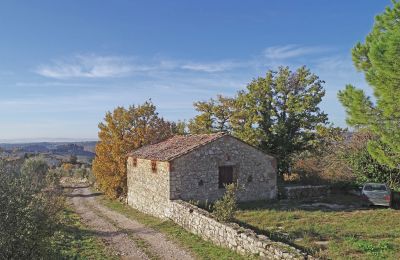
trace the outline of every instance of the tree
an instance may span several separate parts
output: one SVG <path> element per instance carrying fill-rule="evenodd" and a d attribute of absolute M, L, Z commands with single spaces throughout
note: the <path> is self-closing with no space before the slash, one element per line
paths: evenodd
<path fill-rule="evenodd" d="M 230 131 L 230 126 L 229 121 L 231 117 L 234 100 L 235 99 L 224 97 L 218 94 L 217 99 L 210 99 L 209 101 L 195 102 L 194 104 L 196 111 L 201 112 L 194 119 L 190 120 L 188 126 L 190 133 L 196 134 L 205 133 L 219 132 L 223 131 L 226 132 Z"/>
<path fill-rule="evenodd" d="M 104 121 L 99 124 L 99 141 L 96 147 L 96 156 L 93 162 L 93 171 L 100 189 L 104 191 L 109 197 L 114 198 L 126 195 L 127 189 L 127 182 L 126 161 L 129 152 L 144 145 L 162 140 L 172 135 L 172 124 L 159 117 L 155 107 L 149 100 L 143 104 L 127 108 L 121 107 L 117 107 L 112 113 L 107 111 Z"/>
<path fill-rule="evenodd" d="M 212 99 L 206 102 L 194 102 L 195 109 L 201 113 L 189 122 L 189 129 L 191 133 L 210 133 L 220 131 L 226 131 L 247 142 L 258 147 L 264 151 L 275 155 L 278 159 L 278 169 L 281 174 L 290 171 L 290 166 L 294 155 L 312 147 L 315 136 L 315 130 L 317 126 L 327 124 L 327 115 L 321 111 L 318 106 L 324 96 L 323 81 L 305 67 L 301 67 L 294 72 L 287 67 L 280 67 L 278 72 L 268 71 L 265 77 L 256 78 L 248 85 L 246 90 L 239 91 L 235 98 L 229 98 L 219 95 L 216 100 Z"/>
<path fill-rule="evenodd" d="M 365 94 L 363 90 L 358 89 L 351 85 L 347 85 L 346 88 L 338 93 L 338 98 L 345 108 L 347 113 L 347 123 L 357 128 L 365 128 L 371 131 L 378 138 L 368 141 L 368 151 L 370 155 L 380 163 L 388 166 L 392 168 L 400 168 L 400 63 L 398 62 L 400 55 L 400 2 L 394 1 L 392 8 L 387 7 L 386 10 L 375 18 L 375 23 L 371 31 L 366 38 L 364 43 L 357 43 L 352 52 L 353 61 L 356 68 L 365 73 L 365 78 L 373 90 L 374 96 L 374 102 Z"/>
<path fill-rule="evenodd" d="M 172 131 L 174 134 L 183 135 L 187 134 L 187 125 L 186 121 L 182 121 L 178 120 L 177 122 L 172 122 Z"/>
<path fill-rule="evenodd" d="M 315 136 L 315 128 L 319 125 L 324 125 L 327 121 L 327 115 L 321 111 L 318 106 L 322 99 L 325 93 L 322 84 L 325 83 L 309 71 L 306 67 L 301 67 L 294 72 L 287 67 L 280 67 L 278 72 L 268 71 L 265 77 L 260 77 L 252 81 L 247 87 L 247 91 L 240 91 L 236 99 L 236 107 L 231 123 L 234 135 L 250 143 L 257 145 L 264 151 L 272 154 L 276 156 L 278 160 L 278 169 L 281 174 L 290 171 L 293 155 L 303 151 L 309 149 Z"/>
<path fill-rule="evenodd" d="M 77 156 L 75 155 L 70 155 L 69 162 L 70 163 L 74 165 L 77 164 L 78 160 Z"/>
<path fill-rule="evenodd" d="M 38 191 L 42 189 L 46 184 L 46 175 L 48 172 L 49 168 L 47 164 L 43 159 L 39 158 L 28 158 L 30 159 L 26 159 L 22 165 L 21 170 L 22 177 L 26 180 L 26 182 L 30 184 L 31 188 L 36 191 Z"/>
<path fill-rule="evenodd" d="M 188 127 L 191 134 L 210 133 L 214 132 L 213 131 L 213 126 L 214 122 L 213 115 L 214 100 L 212 99 L 209 101 L 199 102 L 195 102 L 194 104 L 195 110 L 201 113 L 198 115 L 193 119 L 189 121 Z"/>
<path fill-rule="evenodd" d="M 72 177 L 73 175 L 73 173 L 74 165 L 70 163 L 63 163 L 62 165 L 62 169 L 64 172 L 66 176 Z"/>
<path fill-rule="evenodd" d="M 345 143 L 347 138 L 351 134 L 347 128 L 336 127 L 332 124 L 329 125 L 320 125 L 316 127 L 314 145 L 313 153 L 322 154 L 320 155 L 326 154 L 330 154 L 332 153 Z"/>

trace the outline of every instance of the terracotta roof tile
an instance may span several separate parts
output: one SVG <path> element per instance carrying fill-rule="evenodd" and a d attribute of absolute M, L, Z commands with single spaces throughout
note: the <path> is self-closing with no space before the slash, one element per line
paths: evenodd
<path fill-rule="evenodd" d="M 129 156 L 138 158 L 154 160 L 165 161 L 169 161 L 173 159 L 189 152 L 197 148 L 215 140 L 225 135 L 225 133 L 219 132 L 220 133 L 208 134 L 184 135 L 176 135 L 164 141 L 154 144 L 147 145 L 137 149 L 130 153 Z"/>

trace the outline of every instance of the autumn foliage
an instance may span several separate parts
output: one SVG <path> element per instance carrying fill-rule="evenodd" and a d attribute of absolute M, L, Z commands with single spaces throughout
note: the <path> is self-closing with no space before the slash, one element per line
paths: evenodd
<path fill-rule="evenodd" d="M 96 156 L 93 162 L 93 172 L 96 178 L 96 181 L 100 189 L 109 197 L 114 198 L 125 196 L 127 192 L 127 171 L 126 166 L 127 156 L 129 152 L 144 145 L 162 140 L 172 135 L 174 127 L 174 124 L 167 121 L 160 117 L 156 111 L 156 107 L 148 100 L 144 104 L 127 108 L 122 107 L 118 107 L 112 112 L 107 112 L 105 116 L 104 121 L 99 124 L 99 141 L 96 147 Z"/>

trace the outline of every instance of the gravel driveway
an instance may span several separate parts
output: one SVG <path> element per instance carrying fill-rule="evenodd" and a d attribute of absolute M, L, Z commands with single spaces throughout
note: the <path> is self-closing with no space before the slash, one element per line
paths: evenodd
<path fill-rule="evenodd" d="M 75 188 L 71 195 L 71 201 L 77 213 L 81 216 L 84 223 L 96 236 L 102 239 L 112 252 L 124 259 L 180 259 L 178 260 L 194 259 L 189 252 L 167 239 L 165 235 L 141 224 L 134 220 L 129 218 L 102 205 L 96 199 L 94 193 L 87 188 Z"/>

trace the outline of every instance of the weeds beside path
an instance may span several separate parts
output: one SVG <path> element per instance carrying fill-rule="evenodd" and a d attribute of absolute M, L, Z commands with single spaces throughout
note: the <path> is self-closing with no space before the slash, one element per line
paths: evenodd
<path fill-rule="evenodd" d="M 135 220 L 152 229 L 165 234 L 167 238 L 173 241 L 183 247 L 188 249 L 193 254 L 196 259 L 235 259 L 239 260 L 243 259 L 258 259 L 253 256 L 242 256 L 228 249 L 217 246 L 209 242 L 204 240 L 198 236 L 191 233 L 169 220 L 163 220 L 140 212 L 120 202 L 108 199 L 103 196 L 99 196 L 95 198 L 103 205 L 116 212 L 118 212 L 124 215 L 130 219 Z"/>
<path fill-rule="evenodd" d="M 124 258 L 135 259 L 193 259 L 190 253 L 167 239 L 164 235 L 145 226 L 136 221 L 129 218 L 102 205 L 95 198 L 98 194 L 92 192 L 86 187 L 74 189 L 70 196 L 75 210 L 82 217 L 83 221 L 96 235 L 108 244 L 110 249 L 114 250 L 118 255 Z"/>
<path fill-rule="evenodd" d="M 104 243 L 96 237 L 94 233 L 83 225 L 79 216 L 70 208 L 68 206 L 64 209 L 62 222 L 59 229 L 54 236 L 51 243 L 54 250 L 58 254 L 53 258 L 62 259 L 97 259 L 112 260 L 118 258 L 111 253 L 113 252 L 107 251 Z"/>

